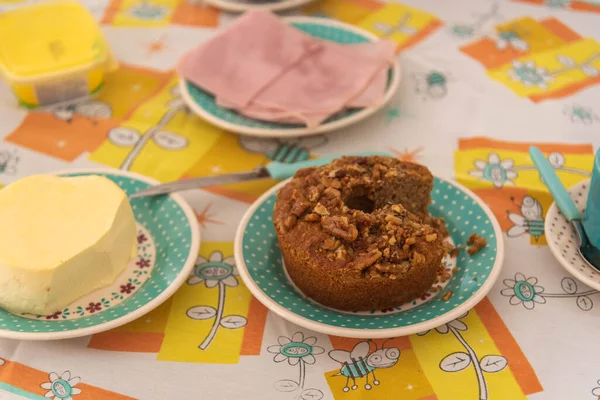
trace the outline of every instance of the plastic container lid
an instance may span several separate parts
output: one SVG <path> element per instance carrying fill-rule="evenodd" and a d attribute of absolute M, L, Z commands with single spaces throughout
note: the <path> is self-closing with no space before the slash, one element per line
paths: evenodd
<path fill-rule="evenodd" d="M 57 1 L 40 3 L 0 14 L 0 70 L 8 80 L 23 81 L 85 68 L 106 61 L 111 57 L 106 42 L 98 25 L 86 8 L 74 1 Z"/>

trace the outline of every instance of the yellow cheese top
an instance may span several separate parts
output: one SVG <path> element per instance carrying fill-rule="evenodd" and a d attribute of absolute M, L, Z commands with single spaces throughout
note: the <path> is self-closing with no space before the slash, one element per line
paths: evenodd
<path fill-rule="evenodd" d="M 7 78 L 15 79 L 59 73 L 69 69 L 85 68 L 100 62 L 106 62 L 110 56 L 106 41 L 93 17 L 85 7 L 75 1 L 51 1 L 20 8 L 1 14 L 0 15 L 0 69 Z"/>

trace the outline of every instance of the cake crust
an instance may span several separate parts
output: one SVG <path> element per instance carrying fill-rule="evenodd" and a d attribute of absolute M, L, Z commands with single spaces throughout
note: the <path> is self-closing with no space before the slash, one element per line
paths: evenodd
<path fill-rule="evenodd" d="M 422 166 L 386 157 L 344 157 L 322 167 L 301 170 L 278 193 L 274 214 L 274 222 L 281 250 L 288 274 L 295 284 L 304 294 L 325 306 L 346 311 L 365 311 L 385 309 L 398 306 L 423 294 L 434 282 L 445 251 L 442 232 L 425 222 L 433 220 L 426 214 L 434 179 L 428 169 Z"/>

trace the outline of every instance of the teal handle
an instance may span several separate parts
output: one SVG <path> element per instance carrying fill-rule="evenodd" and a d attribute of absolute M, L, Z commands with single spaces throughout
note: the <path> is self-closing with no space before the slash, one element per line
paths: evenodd
<path fill-rule="evenodd" d="M 319 166 L 327 164 L 336 159 L 342 157 L 339 155 L 335 156 L 328 156 L 315 159 L 292 163 L 283 163 L 275 161 L 271 162 L 265 167 L 273 179 L 280 180 L 284 180 L 290 178 L 300 169 L 305 168 Z M 392 157 L 389 153 L 379 152 L 364 152 L 360 153 L 346 154 L 349 156 L 373 156 L 375 155 Z"/>
<path fill-rule="evenodd" d="M 551 193 L 557 205 L 568 221 L 581 219 L 580 214 L 574 202 L 558 177 L 554 169 L 549 162 L 538 148 L 534 146 L 529 148 L 529 153 L 536 167 L 543 179 L 545 184 Z"/>

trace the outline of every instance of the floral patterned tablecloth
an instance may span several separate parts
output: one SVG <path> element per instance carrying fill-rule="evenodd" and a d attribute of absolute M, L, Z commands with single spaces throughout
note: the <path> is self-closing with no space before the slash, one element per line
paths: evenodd
<path fill-rule="evenodd" d="M 6 87 L 0 88 L 0 184 L 5 184 L 30 174 L 72 168 L 107 166 L 131 170 L 164 181 L 246 170 L 274 160 L 289 162 L 310 156 L 365 150 L 386 150 L 401 159 L 422 162 L 440 177 L 454 178 L 473 190 L 491 206 L 506 235 L 506 260 L 502 275 L 487 297 L 466 315 L 427 333 L 365 343 L 360 340 L 323 335 L 295 326 L 274 315 L 253 298 L 236 273 L 232 243 L 238 222 L 251 202 L 275 183 L 270 181 L 237 184 L 187 193 L 186 197 L 195 210 L 203 238 L 196 268 L 215 267 L 224 274 L 190 279 L 171 299 L 144 317 L 119 328 L 94 336 L 49 343 L 0 340 L 0 398 L 43 399 L 333 399 L 474 400 L 563 399 L 592 400 L 600 398 L 600 293 L 575 280 L 552 258 L 544 235 L 543 218 L 552 202 L 526 153 L 533 142 L 546 152 L 566 186 L 587 179 L 600 138 L 600 2 L 589 0 L 452 0 L 405 0 L 387 3 L 380 0 L 318 0 L 297 13 L 341 20 L 397 42 L 403 78 L 399 92 L 385 109 L 363 123 L 333 134 L 286 140 L 242 138 L 214 127 L 191 114 L 181 101 L 173 68 L 179 56 L 236 18 L 193 0 L 85 0 L 85 4 L 100 23 L 122 67 L 107 78 L 103 91 L 92 101 L 32 112 L 19 108 Z M 350 351 L 357 345 L 400 349 L 399 361 L 391 368 L 377 368 L 368 380 L 357 370 L 356 388 L 345 389 L 344 367 L 329 356 L 331 349 Z M 194 318 L 194 312 L 219 312 L 232 320 L 214 330 L 211 320 Z M 1 11 L 29 4 L 32 0 L 0 0 Z"/>

